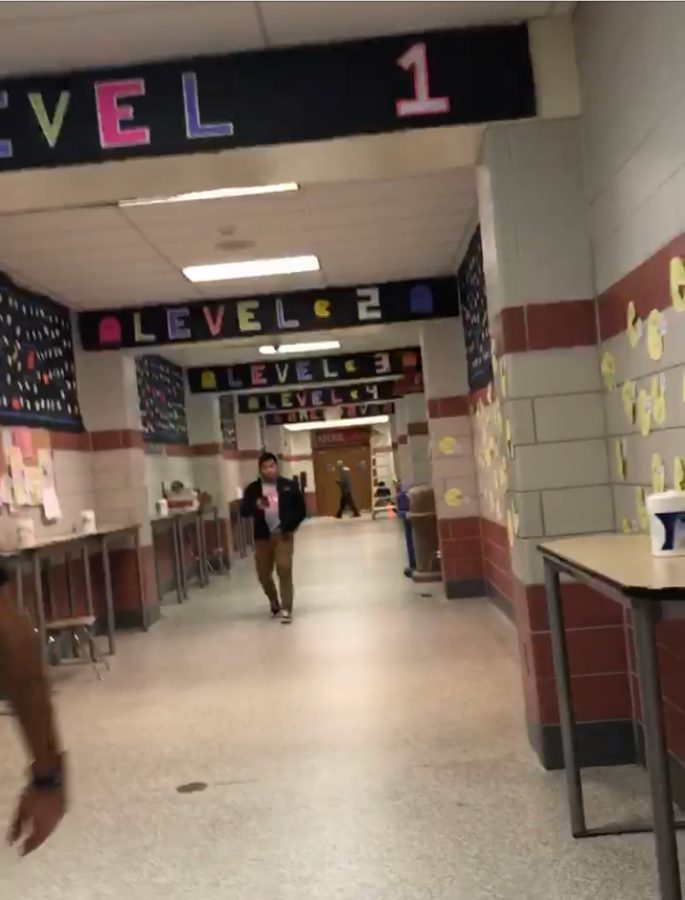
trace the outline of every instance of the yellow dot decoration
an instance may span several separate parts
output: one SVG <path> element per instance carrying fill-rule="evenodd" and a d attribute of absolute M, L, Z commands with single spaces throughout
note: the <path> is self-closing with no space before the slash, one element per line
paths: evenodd
<path fill-rule="evenodd" d="M 439 440 L 438 446 L 440 453 L 446 456 L 451 456 L 455 454 L 457 450 L 457 442 L 455 438 L 451 436 L 445 436 Z"/>
<path fill-rule="evenodd" d="M 679 311 L 685 311 L 685 265 L 682 258 L 676 257 L 671 259 L 670 264 L 670 290 L 672 303 L 675 309 Z"/>
<path fill-rule="evenodd" d="M 623 517 L 621 521 L 621 530 L 623 534 L 629 534 L 633 533 L 634 529 L 633 522 L 627 517 Z"/>
<path fill-rule="evenodd" d="M 627 421 L 631 424 L 635 424 L 636 410 L 636 387 L 634 382 L 629 380 L 624 382 L 621 390 L 624 411 Z"/>
<path fill-rule="evenodd" d="M 463 501 L 463 496 L 462 491 L 457 488 L 451 488 L 446 491 L 444 495 L 444 499 L 447 506 L 454 507 L 460 506 Z"/>
<path fill-rule="evenodd" d="M 627 332 L 628 338 L 631 348 L 635 349 L 640 341 L 642 334 L 642 323 L 637 315 L 634 302 L 630 301 L 627 306 Z"/>
<path fill-rule="evenodd" d="M 627 473 L 627 468 L 624 444 L 622 439 L 617 439 L 615 442 L 615 454 L 614 452 L 616 472 L 617 476 L 621 481 L 625 481 Z"/>
<path fill-rule="evenodd" d="M 649 522 L 648 512 L 646 506 L 645 489 L 642 487 L 635 487 L 635 503 L 638 525 L 641 530 L 645 532 L 648 530 Z"/>
<path fill-rule="evenodd" d="M 647 349 L 649 357 L 654 361 L 660 360 L 663 354 L 663 338 L 662 334 L 663 326 L 663 317 L 659 310 L 653 309 L 650 313 L 647 320 Z"/>
<path fill-rule="evenodd" d="M 681 491 L 685 491 L 685 458 L 678 456 L 674 457 L 674 464 L 673 485 L 675 490 Z"/>
<path fill-rule="evenodd" d="M 612 391 L 616 386 L 616 381 L 615 376 L 616 372 L 615 365 L 615 360 L 613 356 L 610 352 L 606 351 L 603 355 L 601 361 L 601 373 L 605 387 L 608 391 Z"/>
<path fill-rule="evenodd" d="M 651 479 L 652 489 L 654 493 L 661 493 L 665 490 L 666 478 L 665 466 L 662 458 L 659 453 L 654 453 L 652 457 L 651 466 Z"/>
<path fill-rule="evenodd" d="M 640 429 L 640 434 L 644 437 L 648 436 L 651 430 L 651 413 L 652 401 L 650 396 L 646 390 L 640 390 L 637 397 L 636 408 L 636 413 L 638 425 Z"/>

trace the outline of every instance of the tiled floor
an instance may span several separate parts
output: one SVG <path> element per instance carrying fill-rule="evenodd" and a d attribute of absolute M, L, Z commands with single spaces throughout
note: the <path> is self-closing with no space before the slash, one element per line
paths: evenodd
<path fill-rule="evenodd" d="M 297 546 L 297 619 L 289 630 L 269 620 L 248 563 L 182 607 L 166 607 L 165 620 L 149 634 L 123 635 L 111 675 L 99 684 L 87 668 L 58 675 L 58 703 L 74 771 L 73 812 L 50 844 L 32 858 L 17 863 L 6 850 L 0 854 L 0 897 L 27 900 L 227 900 L 494 900 L 647 900 L 656 896 L 650 837 L 572 841 L 569 835 L 560 774 L 543 773 L 526 745 L 516 644 L 511 626 L 485 601 L 446 603 L 437 589 L 420 591 L 403 578 L 401 537 L 394 522 L 307 523 Z M 631 770 L 588 773 L 588 791 L 595 817 L 614 818 L 633 808 L 641 778 Z M 8 816 L 23 764 L 7 719 L 0 719 L 0 815 Z M 202 793 L 178 794 L 178 785 L 205 781 Z"/>

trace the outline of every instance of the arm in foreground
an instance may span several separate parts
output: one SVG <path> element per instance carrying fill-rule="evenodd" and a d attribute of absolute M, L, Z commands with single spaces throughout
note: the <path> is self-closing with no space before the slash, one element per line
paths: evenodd
<path fill-rule="evenodd" d="M 22 855 L 32 852 L 46 840 L 57 826 L 65 813 L 66 801 L 62 770 L 62 761 L 47 680 L 43 671 L 39 645 L 30 623 L 18 613 L 0 589 L 0 685 L 7 696 L 17 716 L 21 733 L 28 753 L 33 762 L 30 781 L 22 795 L 8 835 L 10 842 L 21 842 Z"/>

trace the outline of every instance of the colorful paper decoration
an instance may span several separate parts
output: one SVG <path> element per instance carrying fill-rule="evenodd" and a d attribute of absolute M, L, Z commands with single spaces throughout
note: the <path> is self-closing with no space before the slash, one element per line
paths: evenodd
<path fill-rule="evenodd" d="M 645 487 L 635 487 L 635 503 L 638 526 L 644 532 L 648 531 L 649 523 L 649 518 L 646 506 L 646 496 Z"/>
<path fill-rule="evenodd" d="M 641 389 L 637 395 L 636 410 L 637 421 L 642 437 L 648 436 L 651 430 L 651 421 L 652 401 L 650 396 L 645 389 Z"/>
<path fill-rule="evenodd" d="M 457 451 L 458 445 L 456 439 L 451 436 L 445 436 L 439 440 L 438 447 L 440 453 L 446 456 L 453 456 Z"/>

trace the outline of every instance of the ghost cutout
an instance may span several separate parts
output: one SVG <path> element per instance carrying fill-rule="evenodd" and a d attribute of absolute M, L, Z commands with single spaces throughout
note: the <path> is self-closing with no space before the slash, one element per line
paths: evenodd
<path fill-rule="evenodd" d="M 114 316 L 109 315 L 102 318 L 99 323 L 98 332 L 98 340 L 101 345 L 117 345 L 122 343 L 122 334 L 121 325 L 118 319 Z"/>

